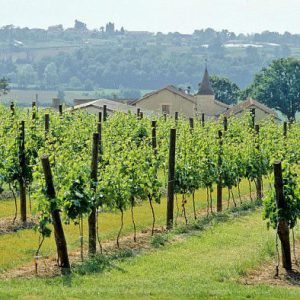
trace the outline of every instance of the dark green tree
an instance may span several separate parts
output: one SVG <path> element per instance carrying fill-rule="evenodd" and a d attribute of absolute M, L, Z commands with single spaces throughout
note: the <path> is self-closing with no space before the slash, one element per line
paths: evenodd
<path fill-rule="evenodd" d="M 270 107 L 278 110 L 285 114 L 290 121 L 295 119 L 296 112 L 300 110 L 300 60 L 295 58 L 281 58 L 283 59 L 274 60 L 268 67 L 264 68 L 256 75 L 253 84 L 249 87 L 248 95 L 256 99 Z"/>
<path fill-rule="evenodd" d="M 233 82 L 228 79 L 229 78 L 215 76 L 211 76 L 210 78 L 211 86 L 215 94 L 216 99 L 220 101 L 229 105 L 234 104 L 236 104 L 238 100 L 240 97 L 240 88 Z"/>

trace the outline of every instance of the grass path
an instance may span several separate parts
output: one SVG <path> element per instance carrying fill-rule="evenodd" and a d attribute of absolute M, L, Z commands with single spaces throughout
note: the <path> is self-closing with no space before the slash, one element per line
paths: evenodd
<path fill-rule="evenodd" d="M 31 229 L 27 229 L 12 233 L 0 235 L 0 272 L 8 269 L 17 267 L 27 262 L 33 261 L 34 254 L 37 248 L 39 235 Z M 113 239 L 117 236 L 120 224 L 120 215 L 117 211 L 116 213 L 101 213 L 99 216 L 99 226 L 102 240 Z M 135 220 L 137 225 L 137 229 L 140 230 L 152 226 L 152 216 L 148 201 L 135 208 Z M 75 249 L 80 247 L 79 230 L 78 226 L 71 224 L 65 226 L 66 237 L 69 250 Z M 164 198 L 161 204 L 155 204 L 156 222 L 156 226 L 164 226 L 166 217 L 166 199 Z M 55 247 L 53 234 L 50 239 L 46 239 L 42 249 L 42 255 L 53 255 L 55 252 Z M 199 190 L 196 194 L 196 207 L 198 210 L 206 208 L 206 190 Z M 123 234 L 129 235 L 133 232 L 131 220 L 130 210 L 126 210 L 124 217 L 124 227 Z M 191 217 L 193 212 L 191 197 L 189 197 L 187 205 L 187 212 Z M 241 185 L 241 194 L 248 194 L 248 183 L 244 182 Z M 85 245 L 87 242 L 87 225 L 85 220 L 84 229 Z M 13 206 L 13 201 L 5 201 L 1 203 L 5 208 L 8 202 Z M 214 191 L 213 196 L 215 205 L 216 194 Z M 226 200 L 226 191 L 224 191 L 224 197 Z M 181 202 L 178 198 L 179 208 Z M 176 206 L 175 208 L 175 216 L 176 214 Z"/>
<path fill-rule="evenodd" d="M 241 285 L 236 281 L 239 277 L 244 275 L 247 269 L 253 267 L 270 258 L 274 253 L 274 231 L 267 231 L 265 223 L 261 218 L 261 211 L 257 211 L 249 215 L 230 220 L 225 223 L 220 223 L 201 233 L 199 232 L 173 244 L 164 247 L 117 263 L 118 268 L 98 274 L 83 276 L 75 275 L 67 280 L 62 278 L 46 279 L 17 279 L 0 282 L 0 299 L 132 299 L 262 299 L 300 299 L 300 288 L 273 287 L 263 285 L 251 286 Z"/>

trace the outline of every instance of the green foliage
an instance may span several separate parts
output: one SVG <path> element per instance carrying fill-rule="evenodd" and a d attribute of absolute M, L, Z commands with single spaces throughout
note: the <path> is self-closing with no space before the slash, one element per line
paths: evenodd
<path fill-rule="evenodd" d="M 271 65 L 263 69 L 256 75 L 253 83 L 250 87 L 247 93 L 254 98 L 271 107 L 279 110 L 288 117 L 289 120 L 294 120 L 296 112 L 300 110 L 300 102 L 299 98 L 300 90 L 300 60 L 295 58 L 289 58 L 285 59 L 274 60 Z"/>
<path fill-rule="evenodd" d="M 283 162 L 283 170 L 284 198 L 286 202 L 286 209 L 278 209 L 276 202 L 276 197 L 275 190 L 271 190 L 267 196 L 264 201 L 264 219 L 268 219 L 268 226 L 272 226 L 275 230 L 279 220 L 286 220 L 290 229 L 295 227 L 297 223 L 297 220 L 300 216 L 300 192 L 298 175 L 294 167 L 287 162 Z"/>
<path fill-rule="evenodd" d="M 240 98 L 240 88 L 234 83 L 227 78 L 223 78 L 216 76 L 211 76 L 210 79 L 211 85 L 213 90 L 215 94 L 216 99 L 229 105 L 236 104 L 237 102 Z"/>
<path fill-rule="evenodd" d="M 169 235 L 164 233 L 160 234 L 157 234 L 153 236 L 152 235 L 151 241 L 151 245 L 156 248 L 158 248 L 165 245 L 168 241 L 169 239 Z"/>

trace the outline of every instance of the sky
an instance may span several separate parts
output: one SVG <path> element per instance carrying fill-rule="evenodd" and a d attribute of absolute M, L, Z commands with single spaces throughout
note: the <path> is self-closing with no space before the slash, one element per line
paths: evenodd
<path fill-rule="evenodd" d="M 114 22 L 117 28 L 123 27 L 128 30 L 144 30 L 154 32 L 172 32 L 191 33 L 196 29 L 201 29 L 210 27 L 217 30 L 226 29 L 239 33 L 248 33 L 261 32 L 265 30 L 282 32 L 300 33 L 300 0 L 0 0 L 0 26 L 11 24 L 22 27 L 39 28 L 46 28 L 51 25 L 62 24 L 66 27 L 72 27 L 75 19 L 85 22 L 90 29 L 98 28 L 110 21 Z"/>

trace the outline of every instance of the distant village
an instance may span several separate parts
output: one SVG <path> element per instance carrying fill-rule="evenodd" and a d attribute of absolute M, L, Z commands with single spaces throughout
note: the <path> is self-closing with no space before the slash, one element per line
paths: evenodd
<path fill-rule="evenodd" d="M 68 109 L 69 111 L 80 110 L 84 110 L 90 113 L 95 113 L 102 112 L 105 105 L 108 114 L 112 114 L 117 111 L 126 113 L 139 111 L 146 115 L 174 115 L 177 113 L 186 117 L 192 117 L 202 115 L 208 119 L 216 119 L 221 115 L 228 116 L 235 115 L 239 117 L 246 113 L 255 109 L 255 113 L 257 122 L 269 116 L 279 119 L 277 113 L 270 108 L 256 100 L 251 98 L 246 99 L 236 105 L 231 106 L 217 100 L 210 83 L 208 68 L 206 66 L 202 80 L 199 84 L 199 90 L 194 95 L 188 90 L 179 89 L 173 85 L 169 85 L 145 95 L 141 98 L 136 100 L 123 100 L 95 99 L 74 99 L 74 106 Z M 53 108 L 58 109 L 61 101 L 56 97 L 53 101 Z"/>

